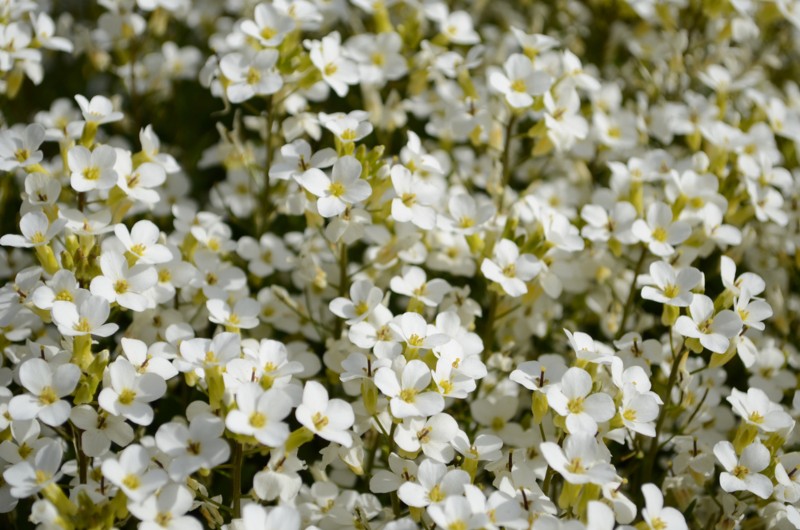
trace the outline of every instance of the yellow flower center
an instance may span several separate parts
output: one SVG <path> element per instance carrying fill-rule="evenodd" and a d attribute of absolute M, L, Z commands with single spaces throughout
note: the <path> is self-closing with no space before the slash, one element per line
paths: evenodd
<path fill-rule="evenodd" d="M 669 298 L 673 298 L 677 296 L 680 292 L 680 288 L 678 286 L 671 284 L 667 284 L 669 285 L 666 285 L 663 291 L 665 296 Z"/>
<path fill-rule="evenodd" d="M 566 467 L 567 471 L 577 474 L 581 474 L 585 473 L 586 469 L 583 465 L 581 458 L 573 458 Z"/>
<path fill-rule="evenodd" d="M 122 484 L 131 490 L 135 490 L 139 488 L 140 484 L 140 480 L 138 476 L 134 474 L 129 474 L 122 480 Z"/>
<path fill-rule="evenodd" d="M 253 412 L 249 418 L 249 422 L 251 426 L 257 429 L 263 428 L 267 424 L 267 420 L 266 416 L 258 412 Z"/>
<path fill-rule="evenodd" d="M 317 412 L 313 415 L 312 420 L 313 424 L 316 430 L 322 430 L 328 425 L 329 421 L 328 417 L 323 415 L 319 412 Z"/>
<path fill-rule="evenodd" d="M 125 388 L 119 393 L 118 401 L 123 405 L 130 405 L 134 401 L 136 396 L 136 392 L 129 388 Z"/>
<path fill-rule="evenodd" d="M 258 83 L 261 79 L 261 74 L 257 69 L 253 67 L 249 67 L 247 72 L 246 79 L 247 84 L 252 85 Z"/>
<path fill-rule="evenodd" d="M 419 347 L 423 344 L 424 340 L 423 338 L 416 334 L 412 334 L 408 339 L 408 342 L 410 346 L 415 347 Z"/>
<path fill-rule="evenodd" d="M 82 173 L 83 177 L 87 180 L 94 181 L 98 180 L 100 178 L 101 172 L 99 168 L 95 166 L 91 166 L 84 169 Z"/>
<path fill-rule="evenodd" d="M 82 317 L 73 327 L 75 331 L 77 331 L 85 333 L 89 333 L 91 330 L 91 325 L 86 317 Z"/>
<path fill-rule="evenodd" d="M 429 499 L 433 502 L 440 502 L 446 499 L 445 494 L 441 490 L 440 486 L 438 484 L 433 487 L 430 491 L 428 495 Z"/>
<path fill-rule="evenodd" d="M 413 403 L 417 394 L 416 390 L 412 388 L 402 389 L 399 395 L 400 399 L 408 403 Z"/>
<path fill-rule="evenodd" d="M 749 469 L 746 467 L 741 465 L 737 465 L 734 469 L 732 473 L 736 478 L 743 480 L 749 473 Z"/>
<path fill-rule="evenodd" d="M 58 401 L 58 396 L 55 391 L 53 387 L 47 386 L 42 389 L 39 398 L 40 403 L 45 406 L 50 405 Z"/>
<path fill-rule="evenodd" d="M 344 185 L 340 182 L 332 182 L 329 187 L 329 191 L 332 196 L 336 197 L 340 197 L 344 194 L 346 190 Z"/>
<path fill-rule="evenodd" d="M 334 63 L 329 63 L 324 66 L 324 67 L 323 71 L 325 76 L 331 76 L 335 74 L 338 70 L 338 66 Z"/>
<path fill-rule="evenodd" d="M 574 414 L 578 414 L 583 412 L 584 406 L 584 398 L 580 397 L 572 399 L 568 402 L 568 409 L 570 413 Z"/>
<path fill-rule="evenodd" d="M 401 200 L 406 207 L 410 207 L 414 205 L 416 201 L 416 195 L 411 193 L 405 193 L 401 196 Z"/>
<path fill-rule="evenodd" d="M 27 160 L 30 156 L 30 151 L 27 149 L 21 148 L 16 150 L 14 154 L 15 158 L 18 162 L 23 162 Z"/>
<path fill-rule="evenodd" d="M 277 34 L 277 30 L 271 27 L 266 26 L 260 30 L 260 35 L 264 40 L 270 40 L 276 36 Z"/>
<path fill-rule="evenodd" d="M 661 227 L 658 227 L 652 231 L 652 238 L 657 241 L 662 242 L 666 242 L 668 235 L 665 229 Z"/>
<path fill-rule="evenodd" d="M 60 291 L 56 294 L 55 299 L 57 301 L 64 301 L 73 302 L 74 300 L 73 296 L 70 291 L 69 291 L 65 289 Z"/>

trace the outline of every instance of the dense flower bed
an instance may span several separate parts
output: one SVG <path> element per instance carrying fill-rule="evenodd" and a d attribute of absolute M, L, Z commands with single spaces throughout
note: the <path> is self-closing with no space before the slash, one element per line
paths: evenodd
<path fill-rule="evenodd" d="M 794 0 L 555 0 L 549 1 L 339 0 L 102 0 L 95 2 L 5 0 L 0 3 L 0 277 L 0 524 L 3 528 L 280 529 L 567 529 L 800 528 L 800 442 L 794 422 L 800 417 L 798 228 L 800 192 L 800 3 Z"/>

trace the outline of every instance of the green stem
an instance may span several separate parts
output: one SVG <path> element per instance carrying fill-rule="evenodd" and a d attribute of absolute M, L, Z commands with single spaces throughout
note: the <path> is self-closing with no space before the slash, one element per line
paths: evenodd
<path fill-rule="evenodd" d="M 343 297 L 347 296 L 348 287 L 348 276 L 347 272 L 348 264 L 348 260 L 347 245 L 343 241 L 339 243 L 339 254 L 338 258 L 339 264 L 339 273 L 338 296 Z M 337 318 L 335 323 L 334 334 L 334 339 L 338 339 L 340 338 L 343 326 L 343 321 L 341 318 Z"/>
<path fill-rule="evenodd" d="M 232 514 L 233 518 L 239 518 L 241 513 L 241 485 L 242 475 L 243 449 L 241 444 L 237 442 L 234 442 L 233 452 L 232 473 L 232 485 L 233 489 L 232 506 Z"/>
<path fill-rule="evenodd" d="M 79 478 L 80 484 L 86 484 L 88 477 L 88 459 L 82 448 L 82 444 L 81 433 L 77 427 L 70 421 L 70 425 L 73 436 L 73 441 L 77 459 L 79 471 Z"/>
<path fill-rule="evenodd" d="M 258 232 L 260 236 L 265 232 L 269 225 L 269 221 L 272 214 L 271 194 L 272 190 L 269 174 L 272 158 L 272 132 L 274 116 L 272 106 L 272 97 L 267 98 L 266 121 L 264 138 L 265 150 L 264 186 L 262 191 L 261 204 L 261 212 L 258 218 Z"/>
<path fill-rule="evenodd" d="M 640 255 L 634 269 L 633 277 L 631 282 L 627 300 L 623 308 L 623 312 L 619 327 L 615 335 L 615 339 L 619 339 L 625 332 L 627 320 L 630 314 L 636 291 L 636 280 L 640 273 L 647 253 L 647 248 L 642 246 Z"/>
<path fill-rule="evenodd" d="M 644 463 L 643 478 L 640 485 L 649 482 L 652 475 L 659 449 L 659 436 L 667 415 L 667 410 L 671 401 L 670 397 L 672 389 L 676 382 L 680 369 L 680 365 L 685 353 L 680 353 L 674 357 L 665 391 L 662 397 L 663 405 L 658 417 L 655 429 L 655 436 L 651 443 L 649 452 Z"/>
<path fill-rule="evenodd" d="M 498 212 L 502 211 L 506 189 L 510 183 L 511 173 L 512 175 L 510 160 L 511 142 L 513 138 L 513 129 L 516 122 L 516 115 L 512 113 L 506 126 L 503 152 L 501 156 L 502 172 L 503 170 L 502 177 L 501 188 L 498 199 Z"/>

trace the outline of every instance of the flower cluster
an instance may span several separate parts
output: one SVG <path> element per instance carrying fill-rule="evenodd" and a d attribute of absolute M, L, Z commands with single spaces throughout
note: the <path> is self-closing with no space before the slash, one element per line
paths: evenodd
<path fill-rule="evenodd" d="M 573 529 L 800 528 L 800 352 L 800 166 L 799 1 L 791 0 L 705 2 L 698 0 L 549 1 L 283 0 L 104 0 L 79 6 L 7 0 L 0 4 L 0 97 L 4 102 L 0 134 L 0 359 L 0 515 L 46 529 L 134 528 L 155 529 Z"/>

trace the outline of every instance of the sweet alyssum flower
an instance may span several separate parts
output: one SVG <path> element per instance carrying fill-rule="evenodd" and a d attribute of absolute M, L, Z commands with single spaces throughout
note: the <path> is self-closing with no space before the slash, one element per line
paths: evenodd
<path fill-rule="evenodd" d="M 324 217 L 331 217 L 341 214 L 349 205 L 356 204 L 368 198 L 371 193 L 371 188 L 368 182 L 360 178 L 362 171 L 361 163 L 352 156 L 346 156 L 335 160 L 330 178 L 321 170 L 314 168 L 308 169 L 296 179 L 307 190 L 318 197 L 317 204 L 317 211 Z"/>
<path fill-rule="evenodd" d="M 738 314 L 730 310 L 724 310 L 715 314 L 713 301 L 705 295 L 695 294 L 689 307 L 691 317 L 683 315 L 679 317 L 675 323 L 675 330 L 683 336 L 698 339 L 703 346 L 714 353 L 723 353 L 728 349 L 731 339 L 739 333 L 742 327 L 742 321 Z"/>
<path fill-rule="evenodd" d="M 394 417 L 400 419 L 417 416 L 428 417 L 440 412 L 444 406 L 444 400 L 439 393 L 425 391 L 431 380 L 431 370 L 426 364 L 418 360 L 411 360 L 403 367 L 399 377 L 394 369 L 387 367 L 381 368 L 376 372 L 374 380 L 376 385 L 390 400 L 390 409 Z"/>
<path fill-rule="evenodd" d="M 547 391 L 548 404 L 561 416 L 565 416 L 567 429 L 571 434 L 578 433 L 596 434 L 598 428 L 597 423 L 610 420 L 614 416 L 615 410 L 614 403 L 610 396 L 602 392 L 592 393 L 592 379 L 587 371 L 574 367 L 566 371 L 562 377 L 560 384 L 552 386 Z"/>
<path fill-rule="evenodd" d="M 66 422 L 70 415 L 71 405 L 62 398 L 71 394 L 77 385 L 80 377 L 80 370 L 76 365 L 69 363 L 59 364 L 54 366 L 42 359 L 33 358 L 26 361 L 20 366 L 19 373 L 20 383 L 27 389 L 29 393 L 18 395 L 12 398 L 8 405 L 8 411 L 14 419 L 27 420 L 37 418 L 47 425 L 58 426 Z"/>
<path fill-rule="evenodd" d="M 314 381 L 308 381 L 305 385 L 303 392 L 302 402 L 295 411 L 295 416 L 301 424 L 315 434 L 327 440 L 338 443 L 348 448 L 352 444 L 352 440 L 347 431 L 354 421 L 354 415 L 351 406 L 345 401 L 338 399 L 329 399 L 328 393 L 322 385 Z"/>
<path fill-rule="evenodd" d="M 526 293 L 528 289 L 525 283 L 533 279 L 541 271 L 541 266 L 536 257 L 530 254 L 521 254 L 516 244 L 508 239 L 503 239 L 496 244 L 493 250 L 493 259 L 484 259 L 481 265 L 481 271 L 488 279 L 498 283 L 509 296 L 518 297 Z"/>
<path fill-rule="evenodd" d="M 285 442 L 289 435 L 289 427 L 283 420 L 288 416 L 292 409 L 292 402 L 288 395 L 278 389 L 264 391 L 259 384 L 245 384 L 236 393 L 237 409 L 231 411 L 226 418 L 226 427 L 234 433 L 253 436 L 264 445 L 272 447 L 280 447 Z"/>
<path fill-rule="evenodd" d="M 737 458 L 733 445 L 726 441 L 720 441 L 714 447 L 714 454 L 725 470 L 720 476 L 721 487 L 727 492 L 744 491 L 749 491 L 763 499 L 768 498 L 772 493 L 773 485 L 769 478 L 759 472 L 764 470 L 770 463 L 769 450 L 762 444 L 758 442 L 749 445 L 743 449 L 741 456 Z"/>
<path fill-rule="evenodd" d="M 105 411 L 118 416 L 122 416 L 139 425 L 148 425 L 153 421 L 154 413 L 149 403 L 163 396 L 166 391 L 166 383 L 162 377 L 154 373 L 139 374 L 136 369 L 127 359 L 120 357 L 109 365 L 107 379 L 98 397 L 98 403 Z"/>

